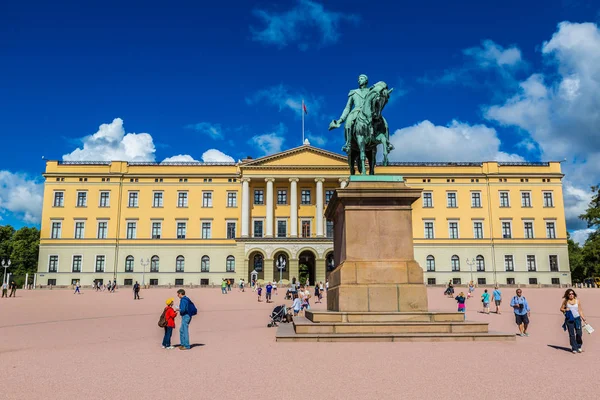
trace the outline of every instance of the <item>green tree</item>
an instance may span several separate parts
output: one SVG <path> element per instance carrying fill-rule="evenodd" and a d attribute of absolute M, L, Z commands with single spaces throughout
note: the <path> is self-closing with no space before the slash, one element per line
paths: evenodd
<path fill-rule="evenodd" d="M 14 233 L 12 240 L 12 245 L 11 260 L 14 267 L 12 273 L 16 275 L 24 275 L 27 273 L 31 274 L 36 272 L 37 268 L 39 249 L 40 233 L 38 229 L 34 227 L 23 227 Z"/>
<path fill-rule="evenodd" d="M 588 228 L 595 228 L 597 229 L 600 224 L 600 186 L 592 186 L 591 190 L 594 194 L 591 200 L 585 213 L 581 214 L 579 218 L 587 222 Z"/>
<path fill-rule="evenodd" d="M 583 250 L 578 243 L 574 242 L 567 232 L 568 249 L 569 255 L 569 261 L 571 273 L 572 281 L 575 282 L 583 282 L 583 280 L 586 276 L 584 266 L 584 261 Z"/>
<path fill-rule="evenodd" d="M 12 238 L 16 230 L 10 225 L 0 226 L 0 260 L 9 259 L 11 255 L 12 251 Z"/>

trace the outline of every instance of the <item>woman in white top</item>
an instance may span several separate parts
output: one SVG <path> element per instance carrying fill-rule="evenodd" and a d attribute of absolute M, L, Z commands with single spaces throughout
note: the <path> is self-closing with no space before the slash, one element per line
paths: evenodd
<path fill-rule="evenodd" d="M 577 298 L 576 293 L 571 289 L 567 289 L 564 295 L 560 310 L 565 314 L 565 323 L 563 326 L 564 329 L 568 330 L 571 348 L 574 354 L 583 352 L 582 348 L 582 320 L 585 325 L 585 319 L 581 305 L 581 303 Z"/>

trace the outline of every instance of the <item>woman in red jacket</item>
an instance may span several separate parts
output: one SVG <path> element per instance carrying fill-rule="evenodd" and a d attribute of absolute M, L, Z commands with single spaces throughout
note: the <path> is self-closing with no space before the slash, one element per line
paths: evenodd
<path fill-rule="evenodd" d="M 165 318 L 168 325 L 164 328 L 165 332 L 162 344 L 162 349 L 171 349 L 175 348 L 171 345 L 171 339 L 172 333 L 175 327 L 175 319 L 177 312 L 171 307 L 174 303 L 174 298 L 169 298 L 166 302 L 167 307 L 165 309 Z"/>

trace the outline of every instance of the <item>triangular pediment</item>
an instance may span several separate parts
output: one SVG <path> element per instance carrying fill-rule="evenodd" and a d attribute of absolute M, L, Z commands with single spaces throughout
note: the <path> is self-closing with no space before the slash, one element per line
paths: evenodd
<path fill-rule="evenodd" d="M 241 168 L 248 167 L 297 167 L 301 166 L 306 167 L 340 167 L 347 166 L 347 158 L 342 155 L 318 148 L 308 145 L 305 145 L 271 155 L 252 160 L 246 160 L 240 166 Z"/>

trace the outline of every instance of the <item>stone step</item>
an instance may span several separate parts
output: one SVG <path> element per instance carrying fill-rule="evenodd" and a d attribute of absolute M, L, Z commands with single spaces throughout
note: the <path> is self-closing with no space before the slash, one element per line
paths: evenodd
<path fill-rule="evenodd" d="M 515 334 L 502 333 L 498 332 L 476 333 L 412 333 L 364 334 L 299 334 L 295 332 L 292 324 L 280 324 L 276 334 L 276 341 L 281 342 L 418 342 L 463 341 L 514 341 L 516 337 Z"/>
<path fill-rule="evenodd" d="M 456 312 L 343 312 L 321 311 L 306 311 L 306 318 L 313 322 L 317 323 L 328 322 L 337 323 L 345 322 L 352 323 L 393 322 L 464 322 L 464 314 Z"/>
<path fill-rule="evenodd" d="M 297 334 L 377 334 L 400 333 L 488 333 L 488 322 L 413 322 L 409 321 L 393 322 L 371 322 L 351 323 L 325 322 L 315 323 L 303 317 L 294 317 L 293 326 Z"/>

